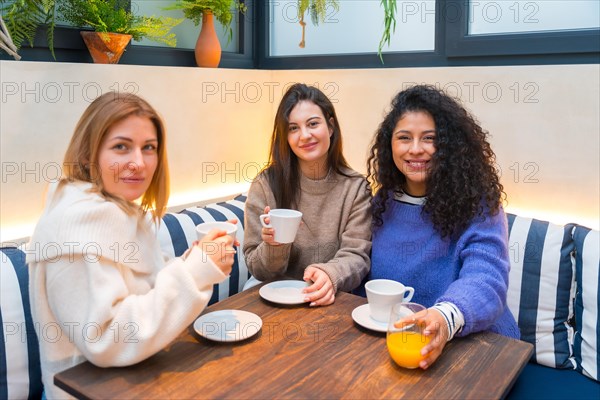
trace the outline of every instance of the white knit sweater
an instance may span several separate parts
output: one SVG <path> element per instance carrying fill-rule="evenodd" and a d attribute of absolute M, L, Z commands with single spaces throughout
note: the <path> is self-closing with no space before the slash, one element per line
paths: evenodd
<path fill-rule="evenodd" d="M 50 188 L 45 209 L 28 246 L 26 261 L 30 269 L 30 297 L 33 317 L 40 346 L 42 376 L 47 398 L 65 398 L 70 396 L 52 383 L 54 374 L 87 360 L 102 367 L 131 365 L 140 362 L 164 348 L 194 321 L 206 306 L 212 294 L 212 285 L 227 278 L 199 248 L 195 247 L 184 260 L 178 257 L 165 265 L 153 224 L 148 220 L 139 221 L 137 217 L 128 215 L 114 203 L 97 194 L 88 193 L 92 184 L 77 182 L 67 184 L 56 192 L 56 185 Z"/>

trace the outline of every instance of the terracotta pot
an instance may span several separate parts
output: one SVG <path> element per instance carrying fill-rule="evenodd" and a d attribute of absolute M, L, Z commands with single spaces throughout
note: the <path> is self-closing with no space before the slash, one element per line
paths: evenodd
<path fill-rule="evenodd" d="M 221 57 L 221 46 L 214 26 L 213 15 L 211 12 L 204 12 L 203 14 L 201 30 L 195 47 L 195 57 L 197 65 L 201 67 L 209 67 L 214 68 L 218 67 Z"/>
<path fill-rule="evenodd" d="M 94 63 L 111 64 L 117 64 L 132 36 L 127 34 L 110 33 L 90 31 L 82 31 L 80 32 L 87 47 L 93 59 Z"/>

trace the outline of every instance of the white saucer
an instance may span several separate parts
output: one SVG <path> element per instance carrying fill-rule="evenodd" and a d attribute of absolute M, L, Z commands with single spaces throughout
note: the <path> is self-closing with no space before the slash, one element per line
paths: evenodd
<path fill-rule="evenodd" d="M 193 326 L 196 332 L 201 336 L 207 339 L 222 342 L 232 342 L 244 340 L 255 335 L 261 330 L 262 324 L 262 319 L 254 313 L 240 310 L 221 310 L 208 313 L 201 316 L 194 322 Z"/>
<path fill-rule="evenodd" d="M 302 293 L 301 290 L 306 287 L 310 286 L 310 284 L 304 281 L 298 280 L 284 280 L 272 282 L 261 287 L 259 291 L 260 296 L 264 299 L 276 303 L 289 305 L 306 303 L 305 298 L 306 294 Z"/>
<path fill-rule="evenodd" d="M 368 304 L 364 304 L 354 309 L 352 313 L 352 317 L 355 322 L 363 327 L 374 331 L 383 332 L 387 332 L 387 323 L 377 321 L 373 320 L 370 316 L 370 310 Z"/>

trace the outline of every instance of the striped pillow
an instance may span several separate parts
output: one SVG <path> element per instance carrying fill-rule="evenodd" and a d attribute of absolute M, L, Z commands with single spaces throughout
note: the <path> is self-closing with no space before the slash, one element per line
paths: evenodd
<path fill-rule="evenodd" d="M 19 249 L 12 247 L 0 248 L 0 335 L 3 340 L 0 346 L 0 399 L 10 399 L 41 398 L 42 390 L 39 351 L 39 347 L 31 315 L 28 286 L 28 270 L 25 261 L 25 254 Z"/>
<path fill-rule="evenodd" d="M 600 355 L 598 351 L 600 340 L 600 325 L 598 315 L 600 304 L 599 290 L 600 284 L 600 249 L 600 232 L 583 227 L 577 226 L 573 234 L 576 250 L 576 262 L 577 292 L 575 302 L 575 318 L 577 326 L 574 341 L 574 352 L 578 371 L 591 378 L 599 381 L 600 361 Z"/>
<path fill-rule="evenodd" d="M 571 234 L 574 225 L 559 226 L 543 221 L 507 214 L 509 225 L 509 254 L 511 265 L 507 298 L 507 304 L 516 319 L 521 332 L 521 339 L 533 344 L 535 348 L 532 362 L 552 367 L 573 369 L 575 365 L 571 346 L 574 330 L 568 321 L 573 317 L 573 302 L 575 283 L 573 252 L 574 246 Z"/>
<path fill-rule="evenodd" d="M 212 204 L 202 207 L 194 207 L 183 210 L 178 213 L 167 213 L 164 217 L 158 233 L 159 240 L 163 253 L 170 258 L 182 255 L 197 238 L 195 227 L 202 222 L 217 221 L 224 221 L 232 219 L 238 219 L 238 227 L 237 238 L 240 243 L 236 254 L 232 271 L 228 279 L 214 286 L 213 294 L 209 305 L 242 291 L 244 285 L 250 276 L 242 252 L 244 233 L 244 207 L 247 195 L 242 194 L 229 201 Z"/>

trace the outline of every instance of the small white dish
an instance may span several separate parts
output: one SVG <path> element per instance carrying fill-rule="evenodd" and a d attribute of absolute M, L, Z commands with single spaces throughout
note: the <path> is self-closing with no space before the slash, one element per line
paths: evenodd
<path fill-rule="evenodd" d="M 202 315 L 194 322 L 193 326 L 196 332 L 201 336 L 210 340 L 222 342 L 232 342 L 244 340 L 253 336 L 261 330 L 262 326 L 262 319 L 257 315 L 250 312 L 239 310 L 219 310 Z"/>
<path fill-rule="evenodd" d="M 305 298 L 306 294 L 301 292 L 303 288 L 310 286 L 310 284 L 304 281 L 298 280 L 284 280 L 272 282 L 261 287 L 258 294 L 264 299 L 274 303 L 290 305 L 301 304 L 306 303 Z"/>
<path fill-rule="evenodd" d="M 381 332 L 387 332 L 387 324 L 382 322 L 377 321 L 371 318 L 370 313 L 369 304 L 364 304 L 354 309 L 352 313 L 352 317 L 355 322 L 363 327 L 374 331 Z"/>

